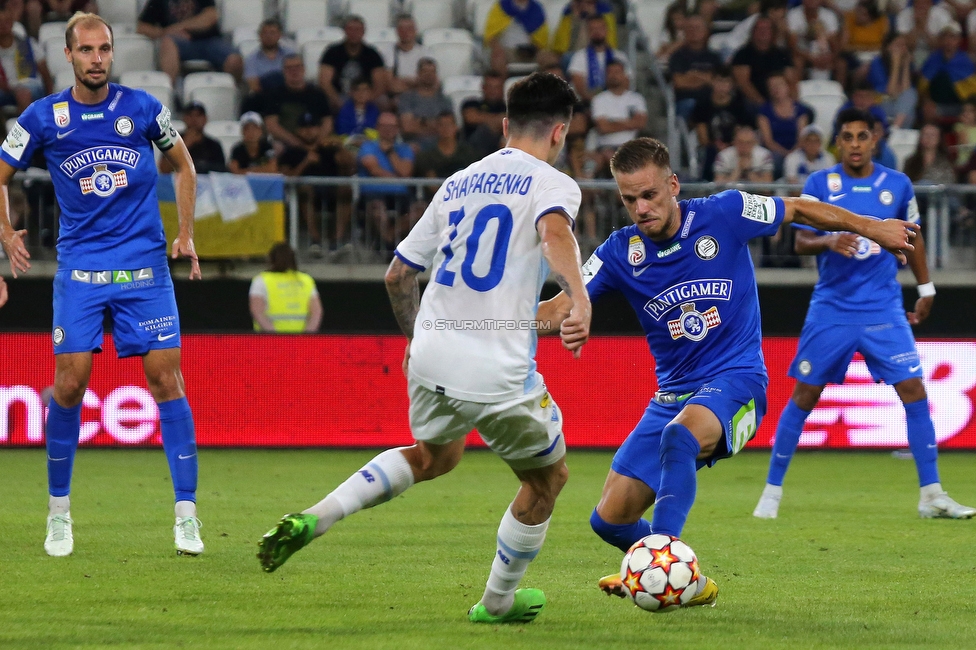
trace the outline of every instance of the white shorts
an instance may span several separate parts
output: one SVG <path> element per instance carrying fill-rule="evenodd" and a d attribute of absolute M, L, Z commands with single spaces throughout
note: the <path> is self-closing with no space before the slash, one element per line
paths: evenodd
<path fill-rule="evenodd" d="M 464 437 L 473 429 L 477 429 L 484 442 L 513 469 L 520 470 L 545 467 L 557 462 L 565 456 L 565 442 L 562 433 L 562 413 L 541 381 L 531 393 L 500 403 L 481 403 L 455 399 L 435 392 L 411 380 L 408 386 L 410 401 L 410 423 L 414 439 L 432 444 L 443 445 Z"/>

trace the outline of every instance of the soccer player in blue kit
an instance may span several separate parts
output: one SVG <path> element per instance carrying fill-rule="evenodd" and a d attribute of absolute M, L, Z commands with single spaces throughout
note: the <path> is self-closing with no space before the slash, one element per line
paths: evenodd
<path fill-rule="evenodd" d="M 667 148 L 655 139 L 639 138 L 622 145 L 612 157 L 611 170 L 633 225 L 614 232 L 582 267 L 591 301 L 613 290 L 621 291 L 637 314 L 656 362 L 658 389 L 644 414 L 615 455 L 600 501 L 591 515 L 591 527 L 602 539 L 624 551 L 651 532 L 679 537 L 696 496 L 696 470 L 738 453 L 753 436 L 766 410 L 767 375 L 762 354 L 758 292 L 747 242 L 754 237 L 773 235 L 783 223 L 798 222 L 822 229 L 855 231 L 904 257 L 918 226 L 902 221 L 869 219 L 828 204 L 796 198 L 772 198 L 731 190 L 706 198 L 677 201 L 681 186 L 671 167 Z M 573 343 L 573 325 L 562 322 L 570 303 L 563 293 L 540 305 L 537 320 L 559 327 L 565 345 Z M 712 580 L 701 575 L 698 588 L 685 606 L 714 604 L 719 589 Z M 618 574 L 601 578 L 599 585 L 607 594 L 625 595 Z M 642 517 L 654 505 L 652 522 Z"/>
<path fill-rule="evenodd" d="M 917 281 L 919 294 L 913 313 L 905 313 L 901 288 L 896 278 L 897 260 L 868 239 L 849 233 L 827 233 L 797 225 L 796 252 L 817 256 L 820 279 L 814 290 L 796 354 L 788 374 L 798 381 L 777 425 L 766 486 L 753 515 L 759 518 L 776 518 L 783 490 L 782 484 L 806 420 L 827 383 L 843 383 L 847 368 L 855 351 L 862 353 L 873 378 L 893 386 L 906 411 L 908 443 L 915 461 L 920 486 L 919 515 L 924 518 L 972 518 L 976 509 L 958 504 L 942 490 L 938 471 L 936 438 L 923 381 L 923 371 L 910 325 L 919 324 L 929 315 L 936 291 L 929 277 L 923 240 L 919 234 L 907 261 Z M 872 162 L 874 116 L 867 112 L 849 108 L 839 114 L 837 144 L 841 163 L 810 175 L 801 196 L 881 219 L 900 219 L 917 224 L 919 215 L 913 188 L 907 175 Z"/>
<path fill-rule="evenodd" d="M 191 260 L 190 280 L 202 277 L 192 239 L 196 178 L 192 161 L 182 140 L 170 123 L 170 111 L 146 92 L 108 83 L 113 59 L 113 35 L 110 26 L 98 15 L 77 13 L 67 24 L 65 53 L 75 72 L 75 86 L 33 103 L 21 115 L 0 148 L 0 242 L 7 254 L 14 276 L 31 268 L 22 230 L 12 230 L 6 189 L 15 171 L 27 168 L 35 152 L 43 151 L 61 210 L 57 270 L 54 281 L 53 324 L 55 382 L 46 425 L 46 442 L 50 499 L 45 550 L 51 556 L 67 556 L 74 550 L 69 497 L 72 468 L 80 433 L 82 401 L 90 378 L 93 351 L 101 351 L 103 312 L 107 309 L 112 316 L 114 341 L 119 357 L 141 356 L 149 389 L 158 405 L 163 445 L 169 464 L 176 496 L 175 546 L 178 554 L 197 555 L 203 552 L 196 513 L 197 459 L 193 422 L 180 369 L 180 334 L 177 308 L 166 256 L 166 243 L 156 196 L 157 176 L 152 146 L 154 142 L 173 165 L 180 228 L 172 249 L 173 257 L 186 256 Z"/>

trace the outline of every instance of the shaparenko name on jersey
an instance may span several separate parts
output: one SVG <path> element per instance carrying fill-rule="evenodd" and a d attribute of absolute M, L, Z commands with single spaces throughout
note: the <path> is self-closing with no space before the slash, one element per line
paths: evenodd
<path fill-rule="evenodd" d="M 86 167 L 92 167 L 97 164 L 114 163 L 135 169 L 141 156 L 139 152 L 130 148 L 118 146 L 91 147 L 70 156 L 58 167 L 69 177 L 73 177 Z"/>

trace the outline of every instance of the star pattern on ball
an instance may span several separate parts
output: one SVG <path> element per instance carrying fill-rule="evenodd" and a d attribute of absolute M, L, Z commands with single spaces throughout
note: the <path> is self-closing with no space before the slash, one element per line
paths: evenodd
<path fill-rule="evenodd" d="M 684 590 L 685 589 L 674 589 L 669 583 L 661 594 L 654 594 L 654 598 L 658 600 L 662 609 L 680 604 L 680 597 Z"/>
<path fill-rule="evenodd" d="M 692 572 L 690 583 L 696 583 L 700 578 L 700 569 L 699 564 L 697 557 L 688 564 Z"/>
<path fill-rule="evenodd" d="M 681 561 L 678 557 L 671 553 L 670 546 L 666 546 L 661 549 L 650 549 L 652 556 L 649 566 L 662 568 L 665 572 L 669 571 L 672 564 Z"/>
<path fill-rule="evenodd" d="M 635 594 L 641 589 L 640 580 L 640 573 L 634 573 L 628 567 L 627 572 L 622 581 L 624 586 L 631 594 Z"/>

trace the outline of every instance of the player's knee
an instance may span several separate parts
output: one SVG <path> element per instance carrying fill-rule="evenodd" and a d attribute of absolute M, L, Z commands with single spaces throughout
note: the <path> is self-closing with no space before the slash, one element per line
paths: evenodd
<path fill-rule="evenodd" d="M 899 397 L 904 404 L 910 404 L 925 399 L 927 395 L 924 385 L 921 379 L 916 378 L 912 378 L 898 383 L 894 386 Z"/>
<path fill-rule="evenodd" d="M 795 387 L 791 399 L 800 409 L 811 412 L 819 400 L 823 387 L 798 382 Z"/>
<path fill-rule="evenodd" d="M 59 405 L 65 408 L 71 408 L 82 402 L 87 388 L 87 379 L 70 373 L 57 373 L 54 388 L 54 398 Z"/>

